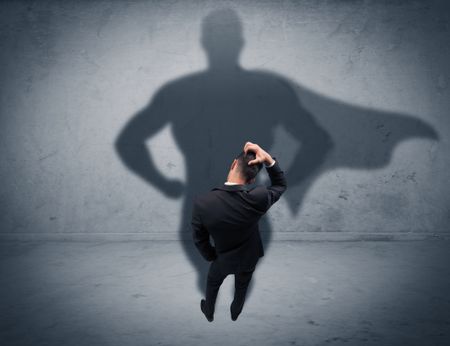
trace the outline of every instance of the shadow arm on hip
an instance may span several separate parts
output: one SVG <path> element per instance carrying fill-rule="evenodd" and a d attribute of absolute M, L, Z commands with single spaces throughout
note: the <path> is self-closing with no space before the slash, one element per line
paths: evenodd
<path fill-rule="evenodd" d="M 334 146 L 334 143 L 330 134 L 317 122 L 312 114 L 305 108 L 301 105 L 294 92 L 290 91 L 284 103 L 280 114 L 281 118 L 281 123 L 287 132 L 295 138 L 301 145 L 295 154 L 293 161 L 286 171 L 286 175 L 289 185 L 293 187 L 302 185 L 307 180 L 317 174 L 320 166 L 324 163 Z M 298 192 L 289 191 L 285 194 L 289 203 L 289 207 L 294 214 L 298 212 L 300 205 L 297 201 L 299 197 Z M 307 187 L 303 186 L 301 190 L 305 192 Z"/>
<path fill-rule="evenodd" d="M 149 151 L 146 146 L 146 140 L 152 137 L 169 122 L 167 107 L 166 108 L 164 92 L 159 91 L 148 106 L 139 112 L 127 123 L 119 134 L 114 143 L 116 152 L 121 160 L 128 169 L 150 184 L 157 188 L 167 196 L 173 198 L 178 197 L 182 194 L 184 187 L 183 183 L 178 180 L 169 179 L 160 173 L 155 164 Z"/>

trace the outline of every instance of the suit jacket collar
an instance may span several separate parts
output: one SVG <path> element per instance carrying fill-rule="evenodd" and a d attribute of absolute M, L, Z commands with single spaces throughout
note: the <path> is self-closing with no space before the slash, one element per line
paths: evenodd
<path fill-rule="evenodd" d="M 253 185 L 254 184 L 250 184 L 228 185 L 224 184 L 216 187 L 211 190 L 211 191 L 216 190 L 235 191 L 246 191 L 250 190 Z"/>

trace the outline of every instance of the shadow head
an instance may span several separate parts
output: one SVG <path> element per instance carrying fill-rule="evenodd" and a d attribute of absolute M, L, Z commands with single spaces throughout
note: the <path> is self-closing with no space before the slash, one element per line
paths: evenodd
<path fill-rule="evenodd" d="M 206 16 L 202 21 L 201 40 L 202 46 L 205 50 L 211 65 L 216 65 L 223 64 L 228 65 L 232 63 L 236 64 L 238 62 L 239 56 L 244 44 L 242 24 L 240 18 L 234 10 L 227 8 L 213 11 Z"/>

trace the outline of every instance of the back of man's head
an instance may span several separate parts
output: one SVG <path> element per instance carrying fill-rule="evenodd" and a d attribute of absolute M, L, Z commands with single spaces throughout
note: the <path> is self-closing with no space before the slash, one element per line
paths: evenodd
<path fill-rule="evenodd" d="M 235 158 L 238 162 L 238 169 L 243 179 L 248 183 L 254 178 L 256 178 L 257 175 L 262 168 L 263 167 L 263 163 L 254 164 L 250 165 L 248 163 L 256 157 L 254 152 L 249 150 L 246 155 L 244 151 L 243 151 Z"/>

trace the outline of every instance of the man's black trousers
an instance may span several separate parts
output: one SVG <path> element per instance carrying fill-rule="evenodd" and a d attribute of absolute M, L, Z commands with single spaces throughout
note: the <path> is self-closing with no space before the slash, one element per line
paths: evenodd
<path fill-rule="evenodd" d="M 235 291 L 234 296 L 233 305 L 237 307 L 242 307 L 244 303 L 247 290 L 253 274 L 255 267 L 253 270 L 249 271 L 234 273 L 225 273 L 221 271 L 219 264 L 217 260 L 210 263 L 207 279 L 206 292 L 206 308 L 209 313 L 214 313 L 215 304 L 218 292 L 221 285 L 225 278 L 230 274 L 235 274 Z"/>

